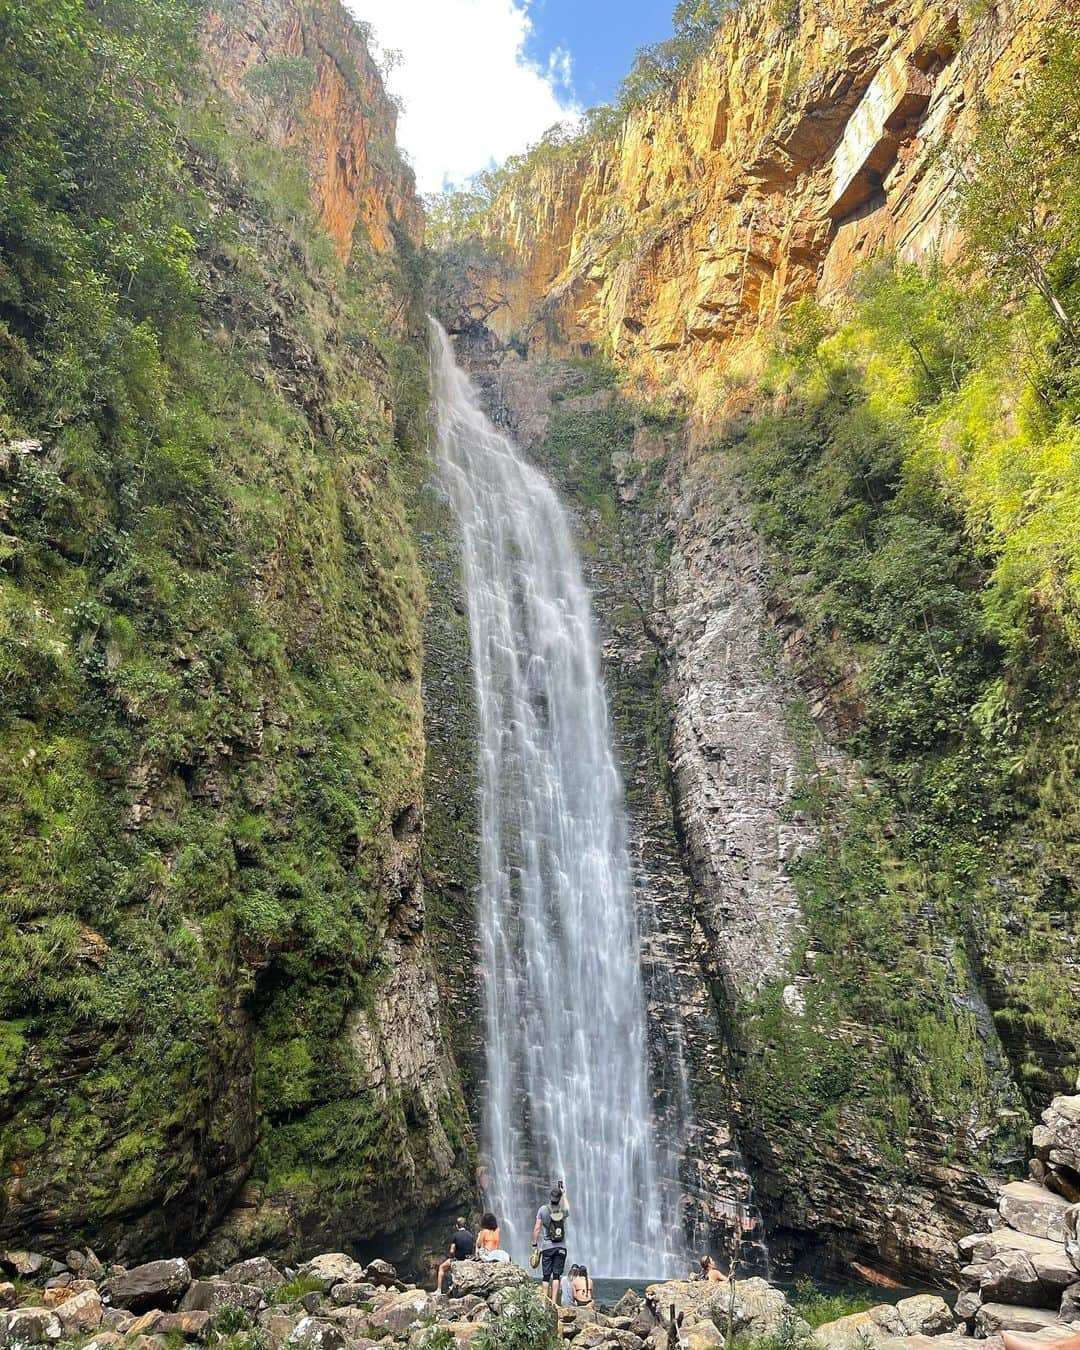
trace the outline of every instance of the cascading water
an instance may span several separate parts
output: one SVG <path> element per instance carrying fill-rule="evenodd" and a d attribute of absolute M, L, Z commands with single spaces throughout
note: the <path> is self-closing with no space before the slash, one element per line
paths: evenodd
<path fill-rule="evenodd" d="M 534 1215 L 552 1180 L 564 1178 L 571 1207 L 568 1254 L 598 1275 L 648 1278 L 686 1273 L 673 1153 L 657 1148 L 648 1080 L 645 1009 L 619 777 L 614 762 L 590 605 L 565 513 L 551 485 L 487 419 L 441 328 L 432 323 L 432 379 L 437 406 L 439 474 L 459 522 L 478 706 L 482 843 L 478 922 L 484 976 L 487 1062 L 481 1141 L 488 1174 L 485 1202 L 501 1219 L 504 1244 L 518 1262 L 527 1257 Z"/>

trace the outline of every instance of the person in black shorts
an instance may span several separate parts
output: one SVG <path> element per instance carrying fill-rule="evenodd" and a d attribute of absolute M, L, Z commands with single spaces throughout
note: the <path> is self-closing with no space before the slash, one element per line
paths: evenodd
<path fill-rule="evenodd" d="M 561 1181 L 550 1191 L 549 1202 L 538 1209 L 532 1236 L 533 1246 L 539 1245 L 542 1264 L 542 1295 L 549 1298 L 554 1305 L 558 1306 L 560 1282 L 565 1266 L 567 1252 L 566 1245 L 566 1225 L 570 1210 L 563 1185 Z"/>
<path fill-rule="evenodd" d="M 445 1279 L 453 1261 L 471 1259 L 475 1251 L 475 1238 L 471 1231 L 467 1229 L 465 1217 L 461 1216 L 456 1219 L 456 1230 L 450 1243 L 448 1259 L 442 1262 L 438 1270 L 436 1284 L 436 1293 L 442 1293 Z"/>

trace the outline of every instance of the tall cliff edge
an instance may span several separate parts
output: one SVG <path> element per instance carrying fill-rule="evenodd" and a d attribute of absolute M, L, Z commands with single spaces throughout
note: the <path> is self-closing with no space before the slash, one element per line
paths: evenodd
<path fill-rule="evenodd" d="M 958 317 L 931 370 L 907 325 L 920 305 L 951 304 L 1012 355 L 1024 345 L 938 272 L 963 250 L 955 205 L 967 147 L 993 105 L 1017 96 L 1044 66 L 1048 33 L 1066 14 L 1049 0 L 1008 0 L 992 6 L 913 3 L 750 3 L 722 23 L 711 46 L 666 96 L 629 111 L 615 137 L 547 144 L 510 170 L 481 216 L 481 237 L 446 254 L 444 295 L 464 348 L 480 350 L 497 402 L 514 409 L 513 386 L 554 390 L 521 410 L 516 431 L 579 504 L 585 542 L 633 560 L 622 595 L 602 599 L 609 680 L 622 698 L 619 626 L 641 627 L 656 652 L 656 731 L 671 769 L 657 830 L 673 812 L 692 893 L 693 926 L 671 906 L 672 935 L 695 942 L 699 976 L 711 986 L 725 1031 L 698 1097 L 720 1092 L 750 1161 L 778 1263 L 946 1282 L 956 1280 L 955 1238 L 987 1220 L 997 1178 L 1018 1166 L 1023 1126 L 1076 1072 L 1077 870 L 1059 822 L 1075 819 L 1077 796 L 1054 767 L 1063 755 L 1073 776 L 1077 708 L 1071 598 L 1058 607 L 1038 562 L 1012 563 L 1006 529 L 990 530 L 956 481 L 972 463 L 1004 494 L 985 466 L 1016 431 L 1009 409 L 1038 398 L 1022 368 L 963 351 Z M 1032 432 L 1032 479 L 1011 447 L 1017 481 L 1069 492 L 1041 445 L 1075 445 L 1067 395 Z M 1032 319 L 1067 390 L 1072 348 Z M 1070 555 L 1067 507 L 1056 507 L 1055 556 Z M 776 333 L 793 312 L 822 325 L 809 336 Z M 878 301 L 865 302 L 869 274 L 891 276 Z M 979 385 L 992 410 L 964 424 Z M 1002 721 L 989 730 L 985 710 L 1000 696 Z"/>
<path fill-rule="evenodd" d="M 420 870 L 424 744 L 420 690 L 424 593 L 398 473 L 422 458 L 422 388 L 402 375 L 423 367 L 422 304 L 404 271 L 421 223 L 411 175 L 394 148 L 394 112 L 360 32 L 338 3 L 241 2 L 206 12 L 198 35 L 192 6 L 35 6 L 33 31 L 12 37 L 19 68 L 3 130 L 5 251 L 19 275 L 4 291 L 0 367 L 0 517 L 4 706 L 0 724 L 0 801 L 5 837 L 0 1099 L 0 1240 L 59 1254 L 79 1240 L 120 1259 L 183 1252 L 208 1269 L 261 1250 L 293 1255 L 331 1245 L 414 1260 L 426 1224 L 470 1193 L 472 1143 L 460 1087 L 440 1029 Z"/>

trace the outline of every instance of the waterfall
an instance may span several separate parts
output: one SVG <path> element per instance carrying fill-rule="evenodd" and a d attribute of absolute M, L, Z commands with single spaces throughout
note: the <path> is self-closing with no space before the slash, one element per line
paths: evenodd
<path fill-rule="evenodd" d="M 657 1147 L 649 1085 L 645 1008 L 620 779 L 615 765 L 590 603 L 565 512 L 552 486 L 487 419 L 441 328 L 432 322 L 432 363 L 440 478 L 459 522 L 479 724 L 481 879 L 477 919 L 483 974 L 487 1069 L 482 1105 L 481 1144 L 487 1176 L 484 1202 L 501 1220 L 504 1244 L 518 1262 L 527 1258 L 534 1215 L 554 1179 L 564 1179 L 571 1208 L 567 1255 L 600 1276 L 660 1277 L 687 1273 L 673 1150 Z"/>

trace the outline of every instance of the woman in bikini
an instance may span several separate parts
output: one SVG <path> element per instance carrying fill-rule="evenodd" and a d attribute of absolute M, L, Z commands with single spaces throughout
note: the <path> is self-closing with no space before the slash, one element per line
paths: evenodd
<path fill-rule="evenodd" d="M 595 1304 L 595 1297 L 594 1282 L 589 1276 L 587 1268 L 579 1265 L 576 1269 L 577 1273 L 573 1275 L 571 1288 L 573 1299 L 573 1306 L 581 1308 L 593 1308 Z"/>
<path fill-rule="evenodd" d="M 497 1218 L 493 1213 L 487 1212 L 482 1215 L 479 1230 L 476 1237 L 476 1253 L 479 1260 L 486 1261 L 504 1262 L 509 1260 L 509 1256 L 501 1248 L 501 1236 Z"/>

